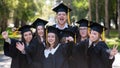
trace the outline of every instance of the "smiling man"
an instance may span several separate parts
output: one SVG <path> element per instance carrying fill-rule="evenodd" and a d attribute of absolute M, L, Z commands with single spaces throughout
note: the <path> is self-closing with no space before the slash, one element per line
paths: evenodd
<path fill-rule="evenodd" d="M 52 9 L 54 10 L 52 11 L 56 12 L 56 15 L 57 23 L 54 25 L 53 26 L 61 30 L 64 30 L 65 28 L 69 28 L 69 26 L 67 22 L 67 15 L 69 11 L 70 13 L 71 9 L 64 4 L 62 3 L 61 3 Z"/>
<path fill-rule="evenodd" d="M 54 25 L 52 26 L 59 29 L 60 31 L 59 30 L 60 41 L 63 37 L 67 37 L 63 35 L 65 35 L 66 34 L 62 31 L 64 30 L 68 30 L 75 29 L 71 26 L 67 24 L 69 23 L 67 22 L 68 18 L 68 12 L 72 11 L 71 10 L 71 8 L 70 8 L 63 3 L 61 3 L 59 4 L 52 9 L 55 13 L 56 11 L 56 17 L 57 23 Z M 71 36 L 70 34 L 69 36 Z"/>

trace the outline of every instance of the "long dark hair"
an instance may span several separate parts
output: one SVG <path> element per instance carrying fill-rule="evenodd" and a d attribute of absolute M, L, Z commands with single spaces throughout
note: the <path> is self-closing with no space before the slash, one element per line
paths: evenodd
<path fill-rule="evenodd" d="M 24 37 L 24 33 L 20 34 L 22 35 L 21 40 L 26 46 L 26 41 Z M 30 31 L 32 34 L 33 37 L 33 33 L 30 29 Z M 32 41 L 32 40 L 31 39 L 31 41 Z"/>
<path fill-rule="evenodd" d="M 34 38 L 37 38 L 40 44 L 41 42 L 42 44 L 41 38 L 39 37 L 37 28 L 36 26 L 36 30 Z M 44 34 L 43 39 L 45 42 L 45 30 L 44 26 L 40 25 L 41 26 L 44 28 Z"/>
<path fill-rule="evenodd" d="M 54 48 L 58 45 L 59 41 L 59 38 L 54 32 L 55 36 L 55 43 L 53 47 Z M 50 46 L 50 45 L 47 40 L 46 46 L 47 50 Z M 47 39 L 47 38 L 46 37 L 46 39 Z"/>

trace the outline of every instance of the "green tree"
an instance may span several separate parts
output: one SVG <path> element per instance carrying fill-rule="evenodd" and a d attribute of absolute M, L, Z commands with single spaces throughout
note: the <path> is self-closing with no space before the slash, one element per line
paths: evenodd
<path fill-rule="evenodd" d="M 1 0 L 0 3 L 0 19 L 1 17 L 0 22 L 1 31 L 6 30 L 7 26 L 7 21 L 9 17 L 10 9 L 9 8 L 10 6 L 9 1 L 5 0 Z"/>
<path fill-rule="evenodd" d="M 108 10 L 108 6 L 109 0 L 105 0 L 105 24 L 108 29 L 107 28 L 106 36 L 109 37 L 109 31 L 110 33 L 109 24 L 109 15 L 107 14 L 109 14 Z"/>
<path fill-rule="evenodd" d="M 88 0 L 89 4 L 89 19 L 91 22 L 92 18 L 92 12 L 91 9 L 92 11 L 91 4 L 91 0 Z"/>
<path fill-rule="evenodd" d="M 99 20 L 99 15 L 98 8 L 99 10 L 98 5 L 99 0 L 96 0 L 96 21 L 98 24 Z"/>
<path fill-rule="evenodd" d="M 30 21 L 31 18 L 35 16 L 36 9 L 35 2 L 34 4 L 33 0 L 19 0 L 17 5 L 15 6 L 17 6 L 14 10 L 14 18 L 16 25 L 17 23 L 20 24 L 19 21 L 21 21 L 21 26 L 25 25 L 28 21 Z"/>
<path fill-rule="evenodd" d="M 72 4 L 73 5 L 73 9 L 72 12 L 73 12 L 72 16 L 74 16 L 79 20 L 83 18 L 86 18 L 88 13 L 88 1 L 86 0 L 74 0 Z"/>
<path fill-rule="evenodd" d="M 120 0 L 117 0 L 118 6 L 117 5 L 118 9 L 118 25 L 119 29 L 118 27 L 119 38 L 120 40 Z"/>

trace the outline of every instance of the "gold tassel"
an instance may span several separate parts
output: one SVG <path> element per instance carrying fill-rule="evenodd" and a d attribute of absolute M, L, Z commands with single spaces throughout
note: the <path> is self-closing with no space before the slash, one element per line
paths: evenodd
<path fill-rule="evenodd" d="M 14 31 L 12 35 L 15 36 L 17 35 L 18 31 Z"/>
<path fill-rule="evenodd" d="M 90 33 L 90 26 L 89 28 L 90 24 L 90 21 L 88 21 L 88 36 Z"/>
<path fill-rule="evenodd" d="M 68 8 L 68 25 L 70 25 L 70 13 Z"/>
<path fill-rule="evenodd" d="M 19 29 L 18 27 L 12 34 L 14 36 L 16 36 L 18 32 L 18 28 Z"/>
<path fill-rule="evenodd" d="M 102 39 L 104 42 L 105 40 L 105 28 L 103 28 Z"/>
<path fill-rule="evenodd" d="M 74 36 L 75 37 L 74 41 L 76 45 L 76 32 Z"/>

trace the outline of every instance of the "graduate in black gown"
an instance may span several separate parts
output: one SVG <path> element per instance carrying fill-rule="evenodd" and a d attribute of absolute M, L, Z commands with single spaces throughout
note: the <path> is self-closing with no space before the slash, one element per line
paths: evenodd
<path fill-rule="evenodd" d="M 22 49 L 24 49 L 27 55 L 28 54 L 29 54 L 31 58 L 32 61 L 30 62 L 31 64 L 30 63 L 30 68 L 43 68 L 42 60 L 43 52 L 45 48 L 46 44 L 45 43 L 45 26 L 48 22 L 42 19 L 38 18 L 33 22 L 32 26 L 36 29 L 36 31 L 35 35 L 31 43 L 28 47 Z"/>
<path fill-rule="evenodd" d="M 95 23 L 93 23 L 90 27 L 91 29 L 89 41 L 93 42 L 91 43 L 92 44 L 88 46 L 87 54 L 88 56 L 88 68 L 112 68 L 112 64 L 114 60 L 114 57 L 117 52 L 117 48 L 113 48 L 113 49 L 109 51 L 109 49 L 107 45 L 103 40 L 102 42 L 101 35 L 104 30 L 106 30 L 106 28 L 105 27 L 100 25 L 101 24 Z"/>
<path fill-rule="evenodd" d="M 70 26 L 70 23 L 68 23 L 68 13 L 72 11 L 72 9 L 67 6 L 63 3 L 60 3 L 52 9 L 55 13 L 56 11 L 56 23 L 52 26 L 59 29 L 59 31 L 60 29 L 59 34 L 61 40 L 62 38 L 65 33 L 64 34 L 63 30 L 68 30 L 73 28 L 73 26 Z"/>
<path fill-rule="evenodd" d="M 24 43 L 26 48 L 30 43 L 33 37 L 32 35 L 32 31 L 30 30 L 31 26 L 27 25 L 26 25 L 24 26 L 20 28 L 19 29 L 20 32 L 21 30 L 22 40 L 23 41 L 19 41 L 8 37 L 8 33 L 6 31 L 2 32 L 2 35 L 5 40 L 4 43 L 4 53 L 7 57 L 8 56 L 12 58 L 11 67 L 12 68 L 29 68 L 28 59 L 27 58 L 28 56 L 23 54 L 24 52 L 25 51 L 20 51 L 16 48 L 20 47 L 15 45 L 22 43 L 20 42 L 22 42 L 23 45 Z"/>
<path fill-rule="evenodd" d="M 63 44 L 59 43 L 59 35 L 58 31 L 60 31 L 58 29 L 51 26 L 49 26 L 48 28 L 47 26 L 47 31 L 48 31 L 46 39 L 47 41 L 47 45 L 45 46 L 47 46 L 45 50 L 44 51 L 44 58 L 43 62 L 44 66 L 43 64 L 44 67 L 42 68 L 69 68 L 68 61 L 69 55 L 70 55 L 69 51 L 71 48 L 71 47 L 74 43 L 71 42 L 70 44 Z M 67 37 L 66 40 L 71 41 L 73 41 L 73 38 L 71 37 Z"/>
<path fill-rule="evenodd" d="M 75 47 L 74 45 L 72 56 L 71 65 L 70 63 L 71 66 L 69 67 L 74 68 L 87 68 L 87 63 L 86 52 L 87 46 L 86 46 L 82 44 L 85 40 L 89 38 L 88 31 L 88 27 L 90 23 L 89 21 L 85 19 L 82 19 L 77 22 L 79 25 L 78 31 L 79 33 L 77 35 L 77 42 Z"/>
<path fill-rule="evenodd" d="M 67 22 L 67 16 L 68 12 L 72 11 L 71 10 L 71 8 L 70 8 L 63 3 L 61 3 L 59 4 L 52 9 L 55 13 L 56 11 L 56 17 L 57 23 L 53 25 L 54 27 L 59 29 L 62 30 L 63 30 L 70 27 L 68 23 Z M 68 10 L 69 10 L 70 11 L 68 11 Z"/>

